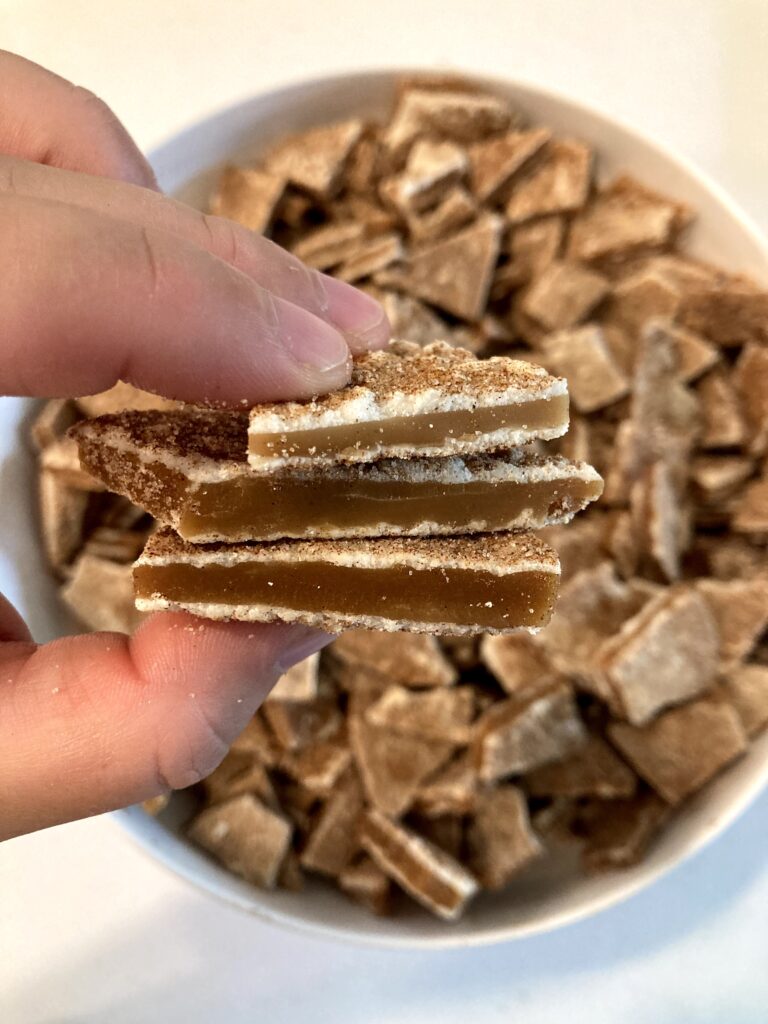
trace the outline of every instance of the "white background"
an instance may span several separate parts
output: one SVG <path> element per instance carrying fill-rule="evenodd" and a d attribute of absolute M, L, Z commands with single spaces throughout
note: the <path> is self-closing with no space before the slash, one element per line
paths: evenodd
<path fill-rule="evenodd" d="M 283 1022 L 511 1022 L 573 1024 L 760 1024 L 768 1019 L 768 794 L 710 849 L 625 906 L 555 934 L 490 949 L 433 954 L 363 951 L 279 932 L 199 895 L 144 858 L 110 819 L 96 819 L 13 841 L 0 847 L 0 1021 L 4 1024 Z M 586 99 L 671 143 L 706 168 L 768 228 L 768 2 L 764 0 L 533 0 L 239 0 L 130 0 L 0 0 L 0 43 L 96 91 L 109 102 L 146 149 L 197 118 L 254 92 L 326 71 L 390 65 L 446 65 L 529 79 Z"/>

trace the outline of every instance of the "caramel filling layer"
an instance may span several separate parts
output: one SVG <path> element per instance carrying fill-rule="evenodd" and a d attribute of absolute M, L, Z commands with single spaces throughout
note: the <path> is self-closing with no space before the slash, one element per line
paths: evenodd
<path fill-rule="evenodd" d="M 303 612 L 336 614 L 475 626 L 482 628 L 541 627 L 549 620 L 560 577 L 548 572 L 530 570 L 499 576 L 486 572 L 463 569 L 414 569 L 403 566 L 383 568 L 358 568 L 322 562 L 243 562 L 231 566 L 212 564 L 197 566 L 181 562 L 159 565 L 145 564 L 134 567 L 134 583 L 137 597 L 148 599 L 159 597 L 181 605 L 216 604 L 239 606 L 260 605 Z"/>
<path fill-rule="evenodd" d="M 505 428 L 538 431 L 555 428 L 568 421 L 568 395 L 558 395 L 551 398 L 515 404 L 419 415 L 307 430 L 266 434 L 249 433 L 249 450 L 251 454 L 269 457 L 321 457 L 335 454 L 351 448 L 361 451 L 376 451 L 381 445 L 426 446 L 443 447 L 448 441 L 471 440 L 482 434 Z"/>
<path fill-rule="evenodd" d="M 244 476 L 214 484 L 203 484 L 189 494 L 177 528 L 185 539 L 215 536 L 224 540 L 267 539 L 281 537 L 299 538 L 333 531 L 374 529 L 384 525 L 408 530 L 426 522 L 438 523 L 448 531 L 459 533 L 471 522 L 483 522 L 485 532 L 522 526 L 533 529 L 544 525 L 548 518 L 575 512 L 600 495 L 600 482 L 571 479 L 526 482 L 512 481 L 473 481 L 458 483 L 384 481 L 368 479 L 332 480 Z"/>

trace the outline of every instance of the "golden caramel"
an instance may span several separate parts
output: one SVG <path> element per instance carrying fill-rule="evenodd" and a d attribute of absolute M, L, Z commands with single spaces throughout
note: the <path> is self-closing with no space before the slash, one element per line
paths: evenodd
<path fill-rule="evenodd" d="M 442 450 L 453 443 L 474 438 L 499 430 L 543 431 L 556 430 L 567 420 L 568 395 L 556 395 L 550 398 L 501 406 L 433 413 L 321 428 L 277 433 L 251 433 L 249 437 L 249 453 L 256 456 L 308 457 L 319 458 L 344 454 L 351 461 L 362 461 L 366 455 L 375 454 L 382 447 L 400 446 L 426 453 L 432 448 Z"/>
<path fill-rule="evenodd" d="M 177 527 L 182 537 L 193 540 L 200 536 L 237 540 L 283 537 L 340 536 L 346 531 L 380 536 L 389 526 L 406 533 L 423 523 L 437 523 L 436 533 L 462 533 L 469 523 L 481 522 L 485 531 L 545 525 L 548 520 L 571 514 L 599 496 L 600 482 L 574 479 L 525 482 L 480 480 L 448 485 L 435 482 L 413 483 L 361 479 L 334 482 L 330 487 L 319 479 L 243 478 L 200 487 L 188 495 Z"/>
<path fill-rule="evenodd" d="M 558 576 L 544 571 L 521 571 L 504 576 L 468 569 L 412 569 L 402 565 L 389 568 L 361 568 L 320 561 L 265 563 L 245 561 L 229 565 L 212 563 L 197 566 L 179 561 L 168 564 L 137 564 L 134 569 L 134 583 L 137 599 L 162 600 L 194 610 L 194 605 L 226 605 L 232 609 L 228 617 L 247 618 L 250 606 L 267 606 L 273 609 L 356 617 L 378 617 L 435 624 L 447 623 L 486 629 L 510 629 L 516 627 L 540 627 L 548 621 L 556 595 Z"/>

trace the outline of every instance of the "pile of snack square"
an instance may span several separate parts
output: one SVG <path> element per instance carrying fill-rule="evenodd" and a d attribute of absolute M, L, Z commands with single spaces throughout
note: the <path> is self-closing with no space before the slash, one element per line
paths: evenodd
<path fill-rule="evenodd" d="M 480 890 L 499 890 L 561 843 L 578 845 L 585 872 L 618 869 L 638 862 L 675 810 L 748 749 L 750 739 L 768 726 L 768 474 L 768 295 L 749 281 L 685 255 L 685 231 L 695 212 L 626 176 L 598 185 L 596 155 L 586 144 L 529 124 L 507 102 L 450 78 L 403 81 L 390 118 L 383 126 L 354 120 L 319 127 L 280 142 L 257 166 L 226 170 L 211 208 L 277 240 L 312 266 L 360 285 L 382 301 L 397 336 L 424 344 L 443 338 L 483 356 L 514 355 L 568 378 L 572 406 L 571 433 L 541 449 L 593 464 L 605 479 L 604 497 L 572 523 L 541 531 L 562 559 L 563 589 L 552 622 L 537 634 L 456 638 L 352 631 L 284 677 L 217 770 L 199 788 L 200 806 L 188 834 L 227 866 L 255 884 L 300 890 L 308 874 L 326 879 L 376 913 L 392 912 L 403 892 L 443 918 L 457 918 Z M 75 419 L 159 401 L 121 386 L 101 397 L 48 404 L 36 424 L 44 537 L 67 604 L 91 628 L 130 628 L 136 621 L 129 566 L 143 546 L 152 521 L 125 499 L 108 495 L 81 467 L 65 430 Z"/>

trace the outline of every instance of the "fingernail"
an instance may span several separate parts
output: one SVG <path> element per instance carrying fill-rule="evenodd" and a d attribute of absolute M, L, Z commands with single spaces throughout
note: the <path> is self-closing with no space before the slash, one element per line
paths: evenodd
<path fill-rule="evenodd" d="M 383 347 L 390 338 L 391 330 L 387 317 L 381 305 L 369 295 L 350 285 L 326 277 L 325 284 L 327 299 L 327 316 L 344 334 L 350 349 L 355 353 Z"/>
<path fill-rule="evenodd" d="M 336 636 L 302 626 L 294 626 L 290 635 L 285 640 L 284 645 L 275 663 L 276 670 L 281 675 L 294 665 L 322 649 L 334 640 Z"/>

